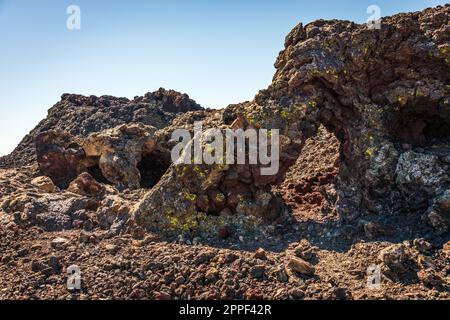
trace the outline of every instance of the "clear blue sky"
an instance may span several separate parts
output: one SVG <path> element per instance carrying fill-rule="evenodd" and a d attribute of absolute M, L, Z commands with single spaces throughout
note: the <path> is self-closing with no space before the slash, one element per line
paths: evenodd
<path fill-rule="evenodd" d="M 130 0 L 126 1 L 86 0 L 0 0 L 0 155 L 9 153 L 25 135 L 45 116 L 48 108 L 58 101 L 63 92 L 100 95 L 108 94 L 130 98 L 163 87 L 185 92 L 205 107 L 223 107 L 229 104 L 252 99 L 259 89 L 267 87 L 274 72 L 273 64 L 278 53 L 282 49 L 285 36 L 299 22 L 307 23 L 319 18 L 329 19 L 334 18 L 365 22 L 369 15 L 365 12 L 368 6 L 374 4 L 380 6 L 383 16 L 406 11 L 414 11 L 448 2 L 433 0 L 313 0 L 271 0 Z M 82 28 L 78 31 L 69 31 L 66 27 L 66 8 L 72 4 L 80 6 L 82 13 Z"/>

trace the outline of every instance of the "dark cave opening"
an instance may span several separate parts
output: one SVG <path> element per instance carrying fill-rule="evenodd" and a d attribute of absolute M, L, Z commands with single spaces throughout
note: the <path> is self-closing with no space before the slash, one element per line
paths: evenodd
<path fill-rule="evenodd" d="M 393 135 L 397 142 L 404 144 L 409 144 L 415 147 L 425 147 L 433 144 L 437 142 L 442 142 L 450 138 L 450 119 L 445 119 L 439 116 L 433 114 L 415 113 L 401 113 L 398 118 L 394 121 L 390 127 L 391 129 L 391 134 Z"/>
<path fill-rule="evenodd" d="M 156 185 L 169 168 L 171 164 L 170 157 L 167 155 L 157 151 L 152 152 L 143 156 L 141 161 L 138 163 L 137 167 L 140 172 L 141 177 L 141 181 L 140 183 L 142 188 L 150 189 Z"/>
<path fill-rule="evenodd" d="M 88 168 L 87 171 L 97 182 L 105 184 L 111 184 L 111 182 L 106 179 L 103 174 L 98 164 L 96 165 Z M 98 161 L 96 162 L 98 163 Z"/>
<path fill-rule="evenodd" d="M 425 137 L 427 140 L 442 139 L 449 138 L 450 136 L 450 121 L 446 121 L 438 116 L 434 116 L 426 122 L 426 126 L 424 129 L 423 133 Z"/>

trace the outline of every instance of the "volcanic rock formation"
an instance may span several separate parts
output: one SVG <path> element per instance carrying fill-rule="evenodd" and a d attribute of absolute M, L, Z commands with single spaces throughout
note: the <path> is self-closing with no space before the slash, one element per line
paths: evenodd
<path fill-rule="evenodd" d="M 277 70 L 270 86 L 258 93 L 253 101 L 228 106 L 222 110 L 203 109 L 186 95 L 162 89 L 130 100 L 124 98 L 65 95 L 9 156 L 0 159 L 0 298 L 34 298 L 221 299 L 450 299 L 450 104 L 450 5 L 412 13 L 383 18 L 380 31 L 346 21 L 319 21 L 296 26 L 288 36 L 275 65 Z M 280 130 L 280 169 L 276 175 L 261 176 L 262 165 L 240 165 L 172 164 L 171 152 L 178 141 L 171 140 L 174 130 L 184 128 L 194 133 L 194 122 L 202 121 L 204 129 Z M 75 264 L 82 268 L 84 286 L 80 292 L 67 292 L 67 268 Z M 382 275 L 382 286 L 377 291 L 366 287 L 367 273 L 378 267 Z M 210 150 L 210 144 L 203 142 L 203 151 Z"/>
<path fill-rule="evenodd" d="M 425 220 L 443 230 L 448 228 L 449 211 L 440 204 L 448 202 L 450 142 L 450 48 L 449 16 L 450 6 L 416 13 L 401 14 L 382 20 L 382 29 L 376 30 L 347 21 L 316 21 L 305 26 L 300 24 L 287 36 L 284 49 L 280 54 L 275 65 L 277 71 L 270 87 L 258 94 L 253 102 L 230 106 L 222 111 L 222 122 L 217 123 L 217 114 L 212 114 L 203 121 L 207 124 L 233 128 L 281 129 L 281 170 L 277 176 L 263 177 L 258 174 L 260 165 L 204 166 L 172 166 L 157 186 L 146 195 L 134 212 L 134 216 L 141 225 L 166 229 L 175 216 L 186 224 L 195 226 L 199 219 L 190 220 L 200 213 L 225 216 L 243 215 L 272 220 L 285 213 L 285 207 L 279 196 L 271 192 L 271 187 L 281 182 L 286 171 L 298 159 L 307 138 L 315 136 L 321 123 L 334 134 L 341 144 L 337 182 L 337 197 L 336 208 L 341 218 L 348 221 L 367 214 L 425 213 Z M 219 194 L 221 201 L 215 201 Z"/>
<path fill-rule="evenodd" d="M 447 231 L 450 218 L 449 206 L 450 124 L 450 58 L 449 5 L 415 13 L 401 14 L 383 19 L 379 30 L 347 21 L 316 21 L 305 26 L 299 23 L 286 38 L 285 45 L 275 64 L 277 71 L 269 88 L 259 92 L 253 101 L 229 106 L 223 110 L 204 110 L 185 95 L 162 89 L 130 101 L 123 98 L 66 95 L 49 112 L 49 117 L 43 121 L 26 137 L 12 154 L 1 161 L 3 167 L 32 163 L 36 154 L 40 173 L 51 178 L 57 187 L 65 190 L 76 177 L 81 181 L 91 181 L 88 176 L 77 177 L 86 171 L 97 181 L 115 187 L 117 192 L 145 188 L 150 189 L 132 211 L 133 223 L 148 229 L 205 234 L 227 233 L 230 227 L 242 226 L 253 229 L 258 225 L 283 223 L 290 219 L 291 209 L 278 191 L 295 189 L 310 204 L 322 205 L 326 200 L 329 212 L 335 212 L 342 221 L 353 221 L 356 217 L 374 214 L 421 213 L 426 221 L 440 231 Z M 280 170 L 276 175 L 266 176 L 260 174 L 261 165 L 175 165 L 170 163 L 171 134 L 175 129 L 184 128 L 191 130 L 194 121 L 202 121 L 205 128 L 280 130 Z M 327 170 L 289 187 L 282 184 L 290 167 L 298 161 L 314 161 L 314 155 L 306 159 L 302 156 L 321 149 L 328 150 L 333 163 Z M 328 142 L 317 145 L 326 129 L 332 134 Z"/>
<path fill-rule="evenodd" d="M 0 168 L 5 168 L 29 164 L 36 160 L 34 146 L 36 137 L 41 133 L 51 130 L 62 130 L 73 136 L 85 137 L 90 134 L 113 128 L 123 124 L 132 123 L 140 123 L 153 126 L 159 129 L 168 125 L 178 114 L 190 111 L 203 109 L 186 95 L 172 90 L 161 89 L 152 93 L 148 93 L 141 97 L 136 97 L 132 100 L 107 96 L 98 97 L 94 96 L 87 97 L 73 94 L 64 94 L 59 102 L 49 110 L 47 118 L 42 121 L 23 139 L 15 150 L 8 156 L 0 158 Z"/>

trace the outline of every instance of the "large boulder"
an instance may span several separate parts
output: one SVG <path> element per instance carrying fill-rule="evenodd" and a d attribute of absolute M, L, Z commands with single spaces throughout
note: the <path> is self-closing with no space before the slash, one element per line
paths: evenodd
<path fill-rule="evenodd" d="M 71 182 L 67 190 L 69 192 L 83 196 L 90 197 L 96 197 L 101 195 L 105 191 L 105 187 L 94 179 L 89 173 L 85 172 L 78 176 L 75 180 Z"/>
<path fill-rule="evenodd" d="M 67 188 L 70 182 L 78 176 L 82 172 L 86 170 L 87 164 L 85 161 L 86 156 L 82 147 L 74 141 L 72 136 L 64 131 L 60 130 L 52 130 L 40 134 L 36 137 L 35 141 L 37 161 L 38 162 L 40 171 L 45 175 L 51 178 L 56 185 L 61 188 Z"/>
<path fill-rule="evenodd" d="M 137 166 L 144 155 L 152 153 L 156 147 L 156 140 L 155 136 L 156 128 L 138 123 L 139 124 L 130 124 L 125 124 L 118 127 L 90 135 L 87 139 L 83 140 L 82 145 L 88 158 L 98 161 L 98 165 L 104 177 L 109 181 L 121 189 L 126 188 L 136 189 L 140 188 L 141 176 Z"/>
<path fill-rule="evenodd" d="M 97 179 L 105 180 L 120 189 L 128 188 L 137 190 L 141 185 L 141 176 L 138 166 L 145 156 L 151 154 L 156 150 L 157 144 L 155 134 L 156 128 L 138 123 L 130 123 L 100 132 L 92 134 L 86 138 L 77 138 L 62 130 L 52 130 L 38 135 L 36 139 L 36 149 L 37 159 L 41 173 L 51 178 L 58 187 L 66 189 L 70 185 L 71 189 L 80 192 L 86 188 L 92 189 L 94 181 L 93 176 L 86 174 L 78 176 L 89 171 L 94 172 L 95 167 L 99 169 Z M 147 164 L 151 170 L 152 164 L 157 172 L 159 164 L 156 160 L 155 163 Z"/>

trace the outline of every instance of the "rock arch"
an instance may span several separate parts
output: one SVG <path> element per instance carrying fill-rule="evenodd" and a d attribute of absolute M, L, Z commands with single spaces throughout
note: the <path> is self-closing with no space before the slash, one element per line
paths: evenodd
<path fill-rule="evenodd" d="M 286 38 L 285 48 L 280 54 L 275 65 L 277 70 L 271 85 L 256 96 L 254 101 L 230 106 L 221 112 L 221 119 L 217 121 L 217 113 L 205 118 L 205 122 L 219 127 L 281 129 L 281 171 L 273 177 L 259 177 L 257 165 L 208 166 L 196 165 L 171 166 L 161 180 L 144 198 L 134 211 L 134 219 L 145 227 L 159 229 L 208 230 L 207 212 L 221 217 L 220 223 L 213 223 L 213 232 L 219 227 L 244 218 L 245 222 L 281 219 L 287 209 L 280 196 L 272 192 L 271 186 L 283 179 L 284 174 L 299 156 L 307 138 L 315 135 L 321 123 L 334 134 L 341 143 L 337 209 L 345 220 L 351 220 L 364 213 L 391 213 L 415 209 L 408 202 L 407 194 L 422 193 L 422 200 L 430 212 L 435 208 L 449 186 L 450 137 L 448 129 L 450 109 L 450 49 L 448 31 L 450 5 L 438 9 L 409 14 L 402 14 L 383 19 L 381 30 L 370 30 L 365 26 L 346 21 L 317 21 L 305 26 L 299 24 Z M 418 146 L 423 139 L 427 144 L 427 150 Z M 441 151 L 438 155 L 435 150 L 440 144 Z M 169 133 L 174 127 L 163 129 Z M 447 215 L 441 210 L 438 214 Z"/>

